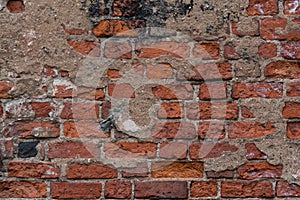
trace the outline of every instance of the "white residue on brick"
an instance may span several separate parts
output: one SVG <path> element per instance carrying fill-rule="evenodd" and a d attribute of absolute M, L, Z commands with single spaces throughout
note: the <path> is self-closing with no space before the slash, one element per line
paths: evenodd
<path fill-rule="evenodd" d="M 58 86 L 64 86 L 65 88 L 65 90 L 72 89 L 76 90 L 77 88 L 73 83 L 67 80 L 61 79 L 55 79 L 53 82 L 54 90 L 54 94 L 52 95 L 54 95 L 58 92 L 57 87 Z"/>
<path fill-rule="evenodd" d="M 256 7 L 261 14 L 265 14 L 264 13 L 262 5 L 258 4 L 255 4 L 254 7 Z"/>
<path fill-rule="evenodd" d="M 288 5 L 290 14 L 291 13 L 295 13 L 299 7 L 299 3 L 300 5 L 299 0 L 294 0 L 293 2 L 289 2 Z"/>
<path fill-rule="evenodd" d="M 5 111 L 11 114 L 12 114 L 13 117 L 23 117 L 21 118 L 28 117 L 34 117 L 35 113 L 32 109 L 31 105 L 28 104 L 24 104 L 27 102 L 23 99 L 21 99 L 17 100 L 8 102 L 5 106 Z"/>

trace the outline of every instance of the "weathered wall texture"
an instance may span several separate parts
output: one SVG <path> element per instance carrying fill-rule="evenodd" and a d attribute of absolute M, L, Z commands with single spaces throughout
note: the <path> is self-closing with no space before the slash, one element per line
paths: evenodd
<path fill-rule="evenodd" d="M 265 199 L 271 198 L 294 199 L 300 198 L 300 61 L 300 0 L 294 0 L 114 0 L 0 0 L 0 181 L 0 198 L 87 199 L 216 199 L 248 198 Z"/>

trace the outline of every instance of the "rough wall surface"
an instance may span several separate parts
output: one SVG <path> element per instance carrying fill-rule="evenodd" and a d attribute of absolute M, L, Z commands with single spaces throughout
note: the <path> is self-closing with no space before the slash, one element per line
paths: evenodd
<path fill-rule="evenodd" d="M 0 0 L 0 159 L 0 198 L 55 199 L 230 199 L 235 198 L 250 199 L 300 199 L 300 81 L 300 2 L 296 0 L 233 0 L 229 1 L 211 0 L 49 0 Z"/>

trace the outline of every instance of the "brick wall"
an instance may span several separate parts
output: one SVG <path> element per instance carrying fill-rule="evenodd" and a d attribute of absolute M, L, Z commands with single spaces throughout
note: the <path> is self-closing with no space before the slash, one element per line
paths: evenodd
<path fill-rule="evenodd" d="M 155 2 L 130 0 L 81 1 L 81 11 L 91 22 L 86 26 L 73 26 L 63 21 L 52 28 L 60 30 L 69 49 L 80 58 L 76 71 L 64 66 L 42 64 L 37 72 L 30 71 L 9 73 L 0 76 L 0 143 L 1 171 L 0 198 L 89 199 L 215 199 L 250 198 L 262 199 L 273 198 L 291 199 L 300 197 L 300 166 L 299 162 L 300 118 L 300 42 L 300 30 L 299 26 L 300 3 L 296 0 L 249 0 L 237 18 L 225 20 L 221 29 L 227 27 L 222 36 L 211 39 L 194 34 L 192 30 L 175 30 L 168 27 L 167 19 L 197 16 L 197 7 L 204 12 L 213 12 L 214 8 L 209 2 L 177 1 Z M 9 1 L 1 12 L 22 18 L 34 1 L 17 1 Z M 2 60 L 13 60 L 6 53 Z M 37 80 L 34 84 L 24 81 Z M 0 62 L 5 70 L 5 62 Z"/>

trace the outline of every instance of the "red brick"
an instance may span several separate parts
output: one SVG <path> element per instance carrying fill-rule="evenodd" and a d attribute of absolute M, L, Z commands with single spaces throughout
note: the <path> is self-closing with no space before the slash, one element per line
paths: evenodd
<path fill-rule="evenodd" d="M 300 118 L 300 103 L 296 102 L 286 102 L 284 107 L 283 110 L 283 117 L 287 119 Z"/>
<path fill-rule="evenodd" d="M 108 87 L 108 92 L 109 96 L 116 98 L 135 98 L 135 91 L 133 87 L 129 84 L 110 84 Z"/>
<path fill-rule="evenodd" d="M 41 178 L 46 179 L 59 178 L 60 174 L 60 169 L 56 167 L 53 163 L 42 163 L 22 162 L 9 162 L 8 165 L 8 175 L 9 177 L 28 178 Z"/>
<path fill-rule="evenodd" d="M 105 134 L 104 133 L 101 129 L 99 123 L 95 122 L 65 122 L 64 125 L 64 136 L 72 138 L 106 138 L 109 136 Z"/>
<path fill-rule="evenodd" d="M 96 57 L 100 56 L 100 43 L 96 42 L 80 41 L 75 41 L 69 40 L 68 43 L 75 51 L 83 55 L 87 55 L 89 56 Z"/>
<path fill-rule="evenodd" d="M 130 44 L 125 42 L 107 42 L 105 45 L 104 56 L 108 58 L 125 59 L 131 59 L 132 57 L 132 48 Z"/>
<path fill-rule="evenodd" d="M 152 129 L 152 136 L 156 138 L 163 139 L 163 138 L 170 139 L 175 139 L 173 138 L 180 139 L 191 139 L 195 138 L 197 134 L 196 131 L 195 127 L 192 123 L 186 122 L 159 122 L 155 124 Z"/>
<path fill-rule="evenodd" d="M 234 145 L 232 145 L 226 142 L 213 143 L 211 142 L 207 142 L 203 143 L 193 143 L 190 145 L 190 149 L 189 154 L 190 152 L 190 158 L 194 160 L 196 159 L 211 158 L 216 158 L 220 157 L 226 153 L 231 152 L 236 152 L 238 149 L 238 147 Z"/>
<path fill-rule="evenodd" d="M 157 145 L 153 143 L 148 143 L 128 142 L 119 142 L 117 143 L 106 143 L 104 146 L 104 151 L 107 158 L 153 158 L 157 155 L 156 154 Z"/>
<path fill-rule="evenodd" d="M 51 117 L 51 113 L 55 112 L 55 107 L 49 102 L 34 102 L 30 103 L 30 104 L 32 108 L 35 113 L 35 118 L 46 117 Z"/>
<path fill-rule="evenodd" d="M 282 43 L 281 46 L 281 54 L 283 58 L 290 59 L 300 59 L 300 42 L 285 42 L 287 43 Z"/>
<path fill-rule="evenodd" d="M 57 77 L 58 73 L 56 68 L 54 67 L 48 66 L 46 65 L 43 70 L 43 75 L 46 76 L 54 78 Z"/>
<path fill-rule="evenodd" d="M 237 171 L 239 175 L 239 178 L 249 180 L 257 179 L 262 178 L 270 178 L 274 179 L 276 178 L 280 178 L 282 174 L 282 171 L 283 167 L 279 165 L 275 166 L 276 165 L 272 165 L 266 162 L 249 162 L 251 163 L 247 163 L 239 167 Z"/>
<path fill-rule="evenodd" d="M 125 0 L 127 1 L 119 0 L 115 0 L 113 4 L 113 16 L 124 17 L 131 17 L 135 16 L 138 10 L 141 6 L 138 0 Z"/>
<path fill-rule="evenodd" d="M 146 74 L 148 78 L 153 79 L 168 79 L 173 78 L 173 69 L 171 65 L 166 63 L 158 63 L 157 65 L 147 64 L 146 70 Z"/>
<path fill-rule="evenodd" d="M 226 84 L 224 83 L 210 83 L 208 84 L 201 84 L 200 87 L 200 99 L 203 100 L 220 99 L 225 99 L 227 97 L 226 92 Z"/>
<path fill-rule="evenodd" d="M 1 181 L 0 184 L 0 198 L 8 199 L 9 198 L 46 198 L 47 191 L 47 187 L 46 183 L 33 181 L 32 182 L 28 181 Z"/>
<path fill-rule="evenodd" d="M 288 122 L 287 126 L 287 130 L 286 134 L 289 139 L 299 140 L 300 138 L 300 122 Z"/>
<path fill-rule="evenodd" d="M 14 153 L 14 144 L 12 140 L 0 140 L 0 158 L 3 159 L 8 158 L 12 158 Z"/>
<path fill-rule="evenodd" d="M 249 3 L 249 5 L 247 9 L 247 14 L 251 16 L 256 15 L 273 15 L 278 13 L 277 2 L 277 0 L 250 0 Z"/>
<path fill-rule="evenodd" d="M 3 107 L 1 101 L 0 103 L 0 118 L 4 117 L 3 116 Z"/>
<path fill-rule="evenodd" d="M 251 111 L 250 109 L 244 106 L 243 106 L 241 110 L 242 117 L 245 118 L 255 118 L 255 116 Z"/>
<path fill-rule="evenodd" d="M 158 42 L 148 45 L 138 45 L 137 49 L 136 51 L 139 58 L 156 58 L 164 56 L 172 56 L 178 58 L 186 58 L 190 56 L 190 47 L 187 43 L 167 42 Z"/>
<path fill-rule="evenodd" d="M 284 14 L 291 15 L 298 15 L 300 14 L 300 10 L 299 1 L 295 0 L 285 0 L 284 3 Z"/>
<path fill-rule="evenodd" d="M 273 62 L 267 65 L 265 69 L 265 76 L 271 78 L 288 78 L 292 79 L 296 78 L 300 78 L 300 63 L 296 62 L 278 61 L 274 62 Z"/>
<path fill-rule="evenodd" d="M 88 32 L 88 30 L 86 29 L 69 29 L 65 26 L 66 25 L 62 23 L 61 25 L 63 28 L 63 29 L 65 32 L 66 33 L 70 35 L 78 35 L 87 34 Z"/>
<path fill-rule="evenodd" d="M 100 153 L 100 149 L 95 143 L 89 142 L 57 142 L 53 143 L 48 143 L 49 147 L 48 158 L 96 158 L 98 157 Z"/>
<path fill-rule="evenodd" d="M 250 98 L 254 97 L 273 98 L 278 98 L 282 97 L 283 91 L 283 84 L 281 83 L 235 83 L 233 87 L 233 95 L 232 93 L 233 98 Z"/>
<path fill-rule="evenodd" d="M 277 48 L 276 44 L 272 43 L 264 43 L 260 45 L 259 44 L 258 50 L 259 56 L 263 58 L 272 58 L 277 56 Z"/>
<path fill-rule="evenodd" d="M 115 35 L 118 36 L 137 36 L 138 32 L 137 30 L 133 30 L 137 28 L 141 28 L 145 27 L 145 22 L 142 20 L 137 20 L 133 21 L 127 20 L 116 20 L 112 19 L 114 20 L 104 20 L 100 21 L 100 23 L 94 27 L 92 31 L 95 36 L 98 37 L 110 37 Z"/>
<path fill-rule="evenodd" d="M 291 83 L 288 83 L 286 93 L 286 95 L 292 97 L 296 97 L 300 96 L 300 82 L 295 82 Z"/>
<path fill-rule="evenodd" d="M 122 175 L 122 177 L 127 178 L 132 178 L 143 177 L 147 177 L 148 175 L 148 167 L 147 163 L 143 162 L 145 163 L 140 163 L 135 167 L 130 168 L 122 169 L 121 173 Z"/>
<path fill-rule="evenodd" d="M 61 77 L 65 78 L 63 77 L 69 77 L 69 71 L 63 70 L 59 73 L 61 73 Z"/>
<path fill-rule="evenodd" d="M 240 55 L 236 52 L 235 47 L 232 45 L 234 44 L 228 43 L 226 45 L 225 43 L 224 50 L 224 57 L 225 59 L 234 60 L 240 59 Z"/>
<path fill-rule="evenodd" d="M 159 154 L 160 158 L 169 159 L 184 159 L 186 158 L 188 149 L 187 144 L 186 142 L 165 142 L 160 145 L 160 152 Z"/>
<path fill-rule="evenodd" d="M 108 78 L 113 79 L 117 79 L 122 77 L 122 75 L 121 75 L 119 70 L 117 69 L 109 69 L 108 68 L 107 73 Z"/>
<path fill-rule="evenodd" d="M 224 171 L 218 171 L 220 172 L 210 171 L 206 172 L 206 177 L 209 178 L 215 179 L 226 178 L 230 179 L 234 177 L 234 171 L 230 170 L 226 170 Z"/>
<path fill-rule="evenodd" d="M 225 127 L 224 122 L 220 121 L 212 121 L 208 122 L 200 122 L 198 125 L 198 135 L 200 139 L 223 139 L 225 136 Z"/>
<path fill-rule="evenodd" d="M 147 181 L 143 182 L 135 182 L 135 193 L 134 197 L 137 198 L 147 198 L 145 199 L 151 198 L 155 198 L 157 199 L 164 198 L 187 199 L 188 195 L 187 188 L 187 182 L 183 181 Z"/>
<path fill-rule="evenodd" d="M 154 162 L 156 163 L 152 163 L 151 172 L 151 176 L 154 178 L 203 178 L 203 175 L 204 167 L 202 162 Z"/>
<path fill-rule="evenodd" d="M 208 102 L 206 103 L 188 103 L 187 106 L 187 115 L 188 119 L 194 120 L 213 119 L 237 119 L 238 115 L 238 108 L 237 104 L 233 103 L 212 103 Z"/>
<path fill-rule="evenodd" d="M 221 196 L 224 198 L 269 198 L 273 197 L 273 187 L 271 182 L 264 181 L 258 182 L 242 182 L 239 181 L 235 182 L 222 182 L 221 185 Z"/>
<path fill-rule="evenodd" d="M 158 111 L 158 116 L 159 118 L 174 119 L 182 118 L 183 116 L 183 107 L 182 103 L 162 103 L 161 106 Z"/>
<path fill-rule="evenodd" d="M 189 84 L 185 84 L 179 85 L 171 84 L 173 85 L 159 85 L 152 88 L 153 95 L 158 99 L 167 100 L 178 100 L 176 99 L 185 100 L 189 100 L 193 99 L 193 95 L 194 89 L 193 91 L 193 86 Z"/>
<path fill-rule="evenodd" d="M 94 183 L 88 182 L 90 183 L 84 182 L 86 183 L 80 182 L 73 183 L 69 182 L 52 182 L 50 188 L 51 193 L 51 197 L 56 199 L 93 199 L 100 198 L 102 190 L 102 184 L 100 183 Z"/>
<path fill-rule="evenodd" d="M 23 0 L 9 0 L 6 6 L 8 10 L 12 13 L 21 13 L 25 11 L 25 6 L 23 2 Z"/>
<path fill-rule="evenodd" d="M 105 198 L 123 199 L 130 199 L 131 197 L 132 190 L 132 186 L 131 182 L 126 181 L 114 180 L 112 181 L 110 181 L 106 182 L 105 187 Z"/>
<path fill-rule="evenodd" d="M 75 92 L 77 97 L 82 99 L 91 100 L 98 100 L 96 101 L 104 100 L 105 98 L 105 94 L 103 89 L 95 88 L 91 88 L 79 87 Z"/>
<path fill-rule="evenodd" d="M 240 22 L 233 22 L 232 25 L 232 30 L 233 34 L 234 34 L 241 37 L 244 36 L 258 36 L 259 34 L 259 21 L 255 19 L 248 19 L 248 20 Z"/>
<path fill-rule="evenodd" d="M 233 139 L 234 138 L 261 138 L 271 134 L 275 134 L 277 132 L 276 128 L 274 124 L 269 122 L 264 124 L 258 123 L 260 122 L 244 121 L 237 121 L 239 122 L 235 122 L 228 125 L 228 134 L 229 138 Z"/>
<path fill-rule="evenodd" d="M 218 193 L 218 186 L 217 182 L 212 181 L 208 181 L 206 182 L 202 181 L 200 182 L 193 182 L 191 183 L 190 194 L 192 198 L 209 197 L 216 197 Z"/>
<path fill-rule="evenodd" d="M 215 43 L 202 43 L 200 44 L 195 44 L 193 51 L 193 54 L 195 58 L 200 58 L 204 60 L 215 60 L 219 59 L 220 55 L 220 48 L 219 44 Z"/>
<path fill-rule="evenodd" d="M 267 159 L 267 155 L 262 152 L 258 149 L 254 143 L 249 143 L 245 145 L 245 148 L 247 152 L 246 154 L 246 158 L 249 160 L 265 160 Z"/>
<path fill-rule="evenodd" d="M 38 121 L 32 121 L 34 122 L 28 121 L 18 121 L 11 124 L 7 125 L 7 127 L 4 131 L 4 133 L 5 137 L 24 138 L 28 139 L 35 138 L 52 138 L 59 137 L 60 135 L 60 131 L 59 124 L 54 122 Z"/>
<path fill-rule="evenodd" d="M 106 119 L 108 116 L 109 118 L 111 106 L 111 102 L 104 102 L 103 104 L 102 102 L 101 111 L 101 117 L 102 119 Z"/>
<path fill-rule="evenodd" d="M 99 106 L 97 103 L 87 102 L 65 102 L 64 105 L 62 112 L 60 117 L 63 119 L 83 119 L 87 120 L 98 119 L 99 111 Z"/>
<path fill-rule="evenodd" d="M 300 186 L 296 184 L 289 184 L 288 182 L 284 181 L 278 181 L 276 185 L 276 196 L 281 197 L 300 197 Z"/>
<path fill-rule="evenodd" d="M 71 87 L 67 85 L 55 85 L 54 88 L 55 94 L 55 98 L 71 98 L 75 96 L 76 96 L 74 88 Z"/>
<path fill-rule="evenodd" d="M 0 81 L 0 98 L 4 98 L 4 99 L 9 97 L 9 93 L 10 91 L 13 87 L 13 83 L 12 83 L 8 81 Z"/>
<path fill-rule="evenodd" d="M 100 179 L 117 178 L 117 170 L 109 166 L 103 164 L 97 163 L 94 163 L 90 164 L 70 164 L 68 167 L 67 174 L 67 178 L 70 179 Z"/>
<path fill-rule="evenodd" d="M 261 36 L 263 39 L 272 40 L 300 40 L 300 32 L 294 30 L 290 31 L 287 29 L 288 21 L 286 18 L 266 18 L 262 20 L 261 25 Z M 277 31 L 281 29 L 283 30 L 281 34 L 279 31 Z"/>

